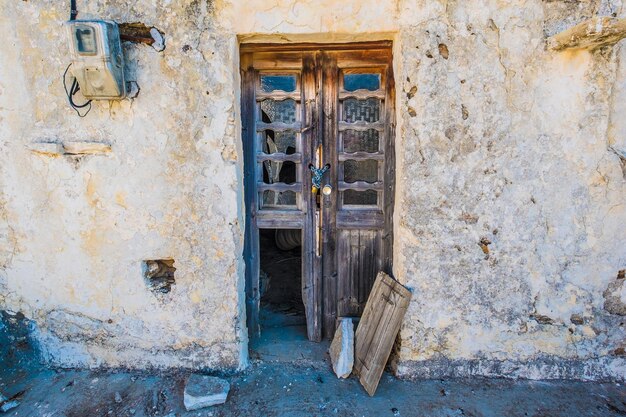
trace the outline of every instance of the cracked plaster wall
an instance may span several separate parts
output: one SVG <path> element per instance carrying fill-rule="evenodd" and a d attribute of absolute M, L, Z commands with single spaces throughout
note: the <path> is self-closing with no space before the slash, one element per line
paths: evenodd
<path fill-rule="evenodd" d="M 129 76 L 142 87 L 138 98 L 117 103 L 98 102 L 86 119 L 79 119 L 66 104 L 59 78 L 68 62 L 65 41 L 60 25 L 67 17 L 68 1 L 49 5 L 46 1 L 12 2 L 0 9 L 0 25 L 8 38 L 0 47 L 1 239 L 0 303 L 35 320 L 49 360 L 64 365 L 235 367 L 245 363 L 241 194 L 241 155 L 238 108 L 237 38 L 263 40 L 363 40 L 379 36 L 394 39 L 397 98 L 397 179 L 394 274 L 415 292 L 401 331 L 395 361 L 397 372 L 405 376 L 484 375 L 623 379 L 624 317 L 605 311 L 603 293 L 626 264 L 626 188 L 619 152 L 626 136 L 623 111 L 626 94 L 625 45 L 592 53 L 581 51 L 557 53 L 545 51 L 545 38 L 594 15 L 625 15 L 621 1 L 474 0 L 470 1 L 294 1 L 138 1 L 131 7 L 120 1 L 79 2 L 80 17 L 99 17 L 154 25 L 165 33 L 167 47 L 161 54 L 143 45 L 125 45 Z M 112 144 L 108 155 L 48 157 L 30 152 L 25 145 L 40 141 L 97 140 Z M 142 259 L 175 258 L 176 283 L 163 300 L 147 291 L 140 272 Z"/>
<path fill-rule="evenodd" d="M 591 54 L 585 51 L 554 53 L 545 51 L 545 35 L 608 8 L 621 15 L 622 5 L 596 2 L 449 2 L 401 32 L 403 93 L 416 89 L 411 95 L 401 94 L 401 109 L 409 106 L 412 112 L 402 111 L 400 163 L 395 266 L 397 275 L 415 290 L 401 333 L 397 367 L 399 374 L 428 376 L 451 375 L 504 375 L 537 378 L 625 378 L 625 360 L 614 352 L 624 345 L 624 317 L 605 312 L 603 292 L 626 263 L 626 187 L 619 159 L 609 148 L 608 130 L 615 129 L 615 138 L 624 136 L 623 118 L 614 114 L 621 100 L 611 96 L 614 90 L 622 91 L 626 78 L 617 65 L 624 46 Z M 437 50 L 443 42 L 450 55 L 445 60 Z"/>
<path fill-rule="evenodd" d="M 235 368 L 245 364 L 247 348 L 242 296 L 243 281 L 239 148 L 237 138 L 237 62 L 236 37 L 213 29 L 213 9 L 200 2 L 178 2 L 168 7 L 141 0 L 129 8 L 126 1 L 77 2 L 81 18 L 100 17 L 122 22 L 139 21 L 158 27 L 166 33 L 167 49 L 160 53 L 147 45 L 124 44 L 129 80 L 136 80 L 141 89 L 139 98 L 117 102 L 98 101 L 85 119 L 80 119 L 67 104 L 60 78 L 69 62 L 66 37 L 62 24 L 68 17 L 69 1 L 5 2 L 0 8 L 0 24 L 6 36 L 0 51 L 0 115 L 2 206 L 2 304 L 5 308 L 22 312 L 37 322 L 45 358 L 52 363 L 68 366 L 177 366 L 217 368 Z M 174 258 L 177 280 L 170 293 L 157 296 L 146 288 L 142 271 L 143 259 Z M 31 152 L 26 146 L 34 142 L 58 142 L 97 141 L 111 144 L 111 152 L 102 155 L 52 156 Z"/>

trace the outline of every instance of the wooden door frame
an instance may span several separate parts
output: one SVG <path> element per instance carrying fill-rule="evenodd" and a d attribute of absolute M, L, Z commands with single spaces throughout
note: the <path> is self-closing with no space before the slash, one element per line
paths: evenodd
<path fill-rule="evenodd" d="M 302 119 L 301 144 L 307 144 L 308 152 L 302 152 L 301 166 L 307 167 L 324 135 L 336 137 L 338 121 L 334 119 L 327 123 L 329 113 L 336 109 L 337 103 L 332 101 L 336 94 L 327 94 L 327 89 L 337 88 L 337 74 L 332 74 L 333 70 L 344 65 L 364 68 L 372 66 L 386 65 L 385 82 L 387 104 L 385 115 L 385 152 L 392 162 L 385 171 L 384 213 L 383 260 L 383 270 L 391 275 L 393 246 L 393 211 L 395 188 L 395 99 L 391 41 L 329 44 L 311 43 L 285 44 L 268 44 L 252 43 L 240 45 L 242 91 L 241 98 L 242 136 L 244 160 L 245 231 L 244 242 L 246 317 L 250 338 L 260 335 L 259 314 L 260 301 L 259 280 L 260 266 L 259 229 L 268 227 L 301 228 L 303 232 L 302 253 L 302 292 L 307 318 L 307 331 L 309 340 L 320 341 L 323 334 L 332 338 L 337 313 L 335 302 L 337 291 L 337 267 L 335 257 L 336 230 L 332 226 L 336 213 L 326 221 L 321 237 L 326 256 L 322 257 L 316 253 L 315 236 L 315 210 L 306 210 L 306 207 L 315 207 L 314 197 L 310 189 L 311 175 L 308 169 L 302 169 L 302 212 L 299 218 L 292 215 L 282 216 L 275 222 L 259 214 L 257 196 L 256 107 L 256 79 L 259 70 L 272 70 L 279 71 L 297 70 L 301 72 L 301 87 Z M 332 160 L 335 150 L 325 149 L 324 159 Z M 326 80 L 335 86 L 322 86 L 322 80 Z M 337 53 L 341 53 L 339 62 Z"/>

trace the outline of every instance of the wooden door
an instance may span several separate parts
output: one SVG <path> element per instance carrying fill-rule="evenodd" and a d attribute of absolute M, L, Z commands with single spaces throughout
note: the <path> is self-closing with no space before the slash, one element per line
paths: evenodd
<path fill-rule="evenodd" d="M 390 42 L 329 45 L 242 45 L 242 106 L 246 216 L 246 238 L 244 252 L 246 263 L 246 295 L 249 330 L 254 334 L 258 332 L 259 291 L 258 228 L 302 229 L 302 294 L 306 311 L 309 340 L 320 341 L 323 335 L 333 337 L 337 316 L 361 316 L 378 271 L 391 273 L 393 232 L 392 222 L 394 189 L 394 92 Z M 312 190 L 310 165 L 320 167 L 330 165 L 321 182 L 331 189 L 327 196 Z M 288 181 L 272 175 L 272 166 L 284 163 L 295 164 L 295 175 Z"/>

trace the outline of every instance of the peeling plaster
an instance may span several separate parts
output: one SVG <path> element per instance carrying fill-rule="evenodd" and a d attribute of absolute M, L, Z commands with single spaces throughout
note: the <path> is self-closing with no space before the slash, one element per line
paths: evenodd
<path fill-rule="evenodd" d="M 624 379 L 626 365 L 618 353 L 626 336 L 620 318 L 604 309 L 604 292 L 626 263 L 626 192 L 621 158 L 626 130 L 622 116 L 626 81 L 623 45 L 604 51 L 547 52 L 545 38 L 599 14 L 623 17 L 622 1 L 434 1 L 414 0 L 349 2 L 196 0 L 152 2 L 95 1 L 82 3 L 79 17 L 143 23 L 166 33 L 168 47 L 161 52 L 125 42 L 128 76 L 142 88 L 135 100 L 96 103 L 87 118 L 79 120 L 67 105 L 59 78 L 68 62 L 60 24 L 67 18 L 67 5 L 34 0 L 10 3 L 0 11 L 0 26 L 7 37 L 0 49 L 0 186 L 0 307 L 25 313 L 34 322 L 48 362 L 62 366 L 237 368 L 247 364 L 247 345 L 243 292 L 243 209 L 239 102 L 238 41 L 322 41 L 393 39 L 397 98 L 394 275 L 415 292 L 401 331 L 395 365 L 401 376 L 512 376 L 538 378 Z M 176 259 L 176 283 L 165 300 L 154 297 L 145 287 L 140 263 L 147 259 Z M 111 145 L 105 154 L 50 157 L 49 152 L 32 152 L 29 143 L 99 142 Z"/>

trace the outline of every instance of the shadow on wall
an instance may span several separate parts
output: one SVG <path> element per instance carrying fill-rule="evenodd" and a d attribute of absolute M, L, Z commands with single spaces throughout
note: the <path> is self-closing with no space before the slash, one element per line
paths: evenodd
<path fill-rule="evenodd" d="M 9 372 L 15 369 L 34 369 L 41 366 L 39 359 L 41 356 L 36 344 L 31 335 L 35 330 L 35 323 L 29 320 L 21 313 L 17 313 L 6 311 L 0 311 L 0 376 L 5 372 Z"/>

